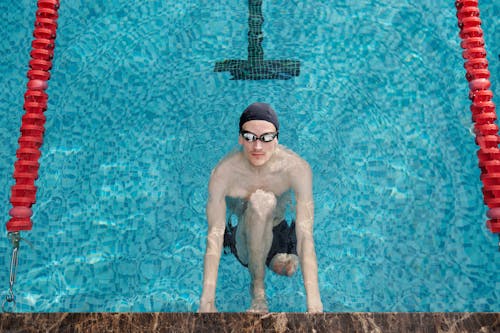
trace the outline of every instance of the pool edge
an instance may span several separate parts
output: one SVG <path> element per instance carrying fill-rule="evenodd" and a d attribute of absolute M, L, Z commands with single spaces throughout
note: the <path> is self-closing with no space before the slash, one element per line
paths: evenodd
<path fill-rule="evenodd" d="M 489 312 L 485 313 L 390 313 L 325 313 L 319 314 L 297 313 L 275 313 L 261 314 L 239 313 L 211 313 L 205 314 L 191 313 L 100 313 L 6 313 L 0 314 L 0 332 L 38 332 L 42 331 L 53 332 L 104 332 L 108 331 L 117 332 L 219 332 L 223 331 L 236 332 L 500 332 L 500 313 Z"/>

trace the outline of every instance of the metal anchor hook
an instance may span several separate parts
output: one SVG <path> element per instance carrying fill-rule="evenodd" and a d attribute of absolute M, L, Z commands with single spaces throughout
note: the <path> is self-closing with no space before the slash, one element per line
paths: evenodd
<path fill-rule="evenodd" d="M 14 312 L 16 308 L 15 296 L 12 290 L 13 289 L 9 290 L 9 294 L 7 295 L 6 295 L 5 299 L 2 304 L 2 312 L 6 313 L 9 312 Z M 6 308 L 6 305 L 12 303 L 12 311 L 8 311 Z"/>
<path fill-rule="evenodd" d="M 2 312 L 10 312 L 6 310 L 6 305 L 12 303 L 13 308 L 11 312 L 15 310 L 16 305 L 15 296 L 13 290 L 17 271 L 18 261 L 18 253 L 21 240 L 24 240 L 32 247 L 31 243 L 21 237 L 19 232 L 11 232 L 7 234 L 12 244 L 12 252 L 10 268 L 9 292 L 2 304 Z"/>

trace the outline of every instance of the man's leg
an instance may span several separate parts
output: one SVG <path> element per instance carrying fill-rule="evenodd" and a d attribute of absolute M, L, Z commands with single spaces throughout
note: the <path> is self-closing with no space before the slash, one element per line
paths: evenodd
<path fill-rule="evenodd" d="M 289 226 L 284 218 L 280 223 L 273 227 L 273 239 L 271 249 L 266 262 L 270 268 L 277 274 L 287 276 L 292 276 L 298 268 L 299 262 L 296 250 L 297 243 L 295 231 L 295 222 L 292 222 Z"/>
<path fill-rule="evenodd" d="M 273 214 L 276 207 L 276 197 L 271 193 L 260 190 L 256 190 L 250 197 L 247 208 L 242 219 L 242 225 L 237 228 L 236 243 L 238 254 L 242 262 L 247 262 L 251 277 L 251 288 L 252 304 L 249 311 L 256 312 L 268 312 L 268 307 L 265 293 L 264 280 L 266 259 L 272 243 Z"/>

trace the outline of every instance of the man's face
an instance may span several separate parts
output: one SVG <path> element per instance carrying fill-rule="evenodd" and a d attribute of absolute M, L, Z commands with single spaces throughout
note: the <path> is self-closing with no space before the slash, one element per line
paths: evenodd
<path fill-rule="evenodd" d="M 244 155 L 251 164 L 256 167 L 264 165 L 272 156 L 277 147 L 278 141 L 277 137 L 269 142 L 263 142 L 258 139 L 252 142 L 245 140 L 240 133 L 238 142 L 243 148 Z M 250 132 L 259 137 L 263 134 L 268 133 L 276 133 L 276 128 L 272 123 L 262 120 L 252 120 L 243 124 L 242 131 Z"/>

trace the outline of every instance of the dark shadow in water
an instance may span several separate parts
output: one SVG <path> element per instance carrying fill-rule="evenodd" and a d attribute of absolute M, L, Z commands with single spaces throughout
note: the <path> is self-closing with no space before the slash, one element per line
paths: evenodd
<path fill-rule="evenodd" d="M 253 80 L 276 79 L 287 80 L 300 74 L 300 61 L 292 60 L 264 60 L 264 51 L 262 47 L 263 36 L 262 27 L 264 19 L 262 13 L 262 0 L 249 0 L 249 16 L 248 47 L 248 60 L 227 60 L 216 62 L 214 72 L 230 72 L 232 76 L 231 80 Z"/>

